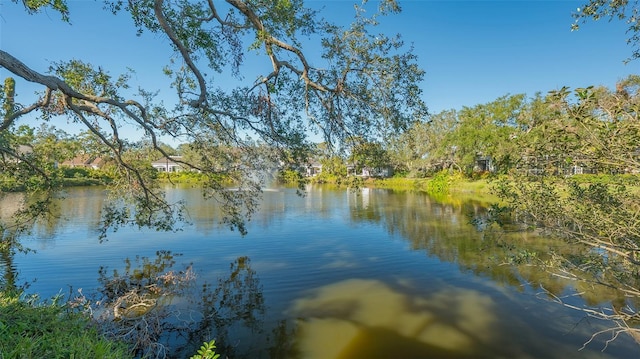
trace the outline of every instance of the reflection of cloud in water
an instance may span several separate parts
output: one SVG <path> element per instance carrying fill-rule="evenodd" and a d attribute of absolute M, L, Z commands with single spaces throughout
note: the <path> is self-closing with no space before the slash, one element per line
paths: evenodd
<path fill-rule="evenodd" d="M 338 268 L 352 268 L 357 267 L 356 259 L 351 251 L 346 250 L 342 249 L 342 250 L 331 251 L 323 254 L 323 258 L 327 261 L 321 268 L 331 269 Z"/>
<path fill-rule="evenodd" d="M 498 322 L 500 310 L 490 296 L 477 291 L 453 288 L 444 290 L 427 297 L 416 297 L 397 291 L 380 281 L 353 279 L 318 288 L 310 296 L 295 301 L 290 313 L 299 318 L 299 346 L 304 358 L 332 359 L 387 358 L 537 358 L 542 354 L 547 357 L 561 358 L 578 354 L 577 347 L 542 338 L 525 325 L 506 325 Z M 582 358 L 590 357 L 590 353 L 580 352 Z"/>
<path fill-rule="evenodd" d="M 408 357 L 427 354 L 443 356 L 473 355 L 474 342 L 488 340 L 490 333 L 492 302 L 490 298 L 476 292 L 460 293 L 441 293 L 438 298 L 424 299 L 416 299 L 395 291 L 381 282 L 372 280 L 349 280 L 318 289 L 313 298 L 301 299 L 296 302 L 293 309 L 294 313 L 311 319 L 301 325 L 303 350 L 312 358 L 348 358 L 371 357 L 373 350 L 380 357 Z M 442 302 L 457 310 L 450 323 L 435 315 L 433 303 Z"/>

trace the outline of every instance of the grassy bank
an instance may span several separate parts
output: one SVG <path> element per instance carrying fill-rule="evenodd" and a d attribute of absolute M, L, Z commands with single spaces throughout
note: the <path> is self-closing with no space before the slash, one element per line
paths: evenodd
<path fill-rule="evenodd" d="M 443 177 L 435 176 L 431 178 L 403 178 L 371 179 L 366 181 L 367 186 L 378 188 L 383 188 L 396 190 L 425 192 L 438 199 L 445 200 L 454 198 L 468 200 L 475 200 L 492 203 L 498 201 L 498 197 L 493 194 L 491 181 L 487 179 L 467 179 L 455 176 Z"/>
<path fill-rule="evenodd" d="M 455 173 L 442 172 L 428 178 L 407 178 L 403 177 L 383 178 L 370 178 L 361 181 L 359 185 L 372 188 L 382 188 L 403 191 L 410 191 L 425 192 L 442 201 L 454 200 L 475 200 L 488 203 L 496 203 L 500 200 L 495 193 L 494 188 L 499 181 L 499 177 L 468 178 Z M 615 175 L 601 175 L 577 175 L 566 178 L 560 178 L 546 177 L 545 182 L 555 182 L 557 190 L 563 192 L 567 190 L 565 180 L 569 180 L 584 186 L 594 184 L 608 185 L 611 189 L 622 185 L 629 194 L 640 195 L 640 175 L 631 174 Z M 343 186 L 350 181 L 342 181 L 338 183 L 328 183 Z"/>
<path fill-rule="evenodd" d="M 492 190 L 492 179 L 488 178 L 470 179 L 458 174 L 443 171 L 429 178 L 409 178 L 403 177 L 381 178 L 343 177 L 322 175 L 305 179 L 313 184 L 319 184 L 340 187 L 358 187 L 381 188 L 402 191 L 406 191 L 425 192 L 438 199 L 446 201 L 451 199 L 462 200 L 477 200 L 483 202 L 493 203 L 499 200 Z"/>
<path fill-rule="evenodd" d="M 67 306 L 59 304 L 55 299 L 47 303 L 40 302 L 35 298 L 21 298 L 16 294 L 0 291 L 0 358 L 101 358 L 106 359 L 133 358 L 125 344 L 108 340 L 101 335 L 97 328 L 92 325 L 90 319 L 84 314 L 73 310 Z"/>

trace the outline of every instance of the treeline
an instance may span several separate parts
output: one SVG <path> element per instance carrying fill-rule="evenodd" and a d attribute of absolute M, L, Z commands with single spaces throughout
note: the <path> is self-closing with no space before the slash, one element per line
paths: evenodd
<path fill-rule="evenodd" d="M 94 134 L 89 131 L 85 131 L 78 134 L 71 134 L 61 129 L 45 124 L 35 128 L 23 124 L 12 131 L 7 131 L 0 134 L 0 145 L 13 151 L 0 153 L 0 192 L 17 191 L 26 191 L 53 186 L 76 186 L 109 184 L 121 176 L 118 167 L 123 165 L 114 160 L 112 149 L 108 147 Z M 199 163 L 193 159 L 200 154 L 195 154 L 191 145 L 181 145 L 176 148 L 159 141 L 155 146 L 147 140 L 125 143 L 121 155 L 127 160 L 147 168 L 147 174 L 152 178 L 158 178 L 155 170 L 151 168 L 151 162 L 160 158 L 165 154 L 180 155 L 192 163 Z M 191 180 L 199 175 L 195 172 L 186 171 L 180 174 L 166 174 L 179 181 Z M 38 166 L 43 171 L 36 171 L 34 164 Z"/>
<path fill-rule="evenodd" d="M 600 87 L 577 88 L 572 91 L 567 87 L 544 94 L 535 94 L 531 99 L 521 94 L 503 96 L 489 103 L 440 112 L 429 117 L 429 121 L 417 122 L 410 128 L 384 145 L 388 159 L 397 172 L 405 173 L 410 177 L 423 177 L 444 169 L 458 171 L 468 175 L 483 171 L 494 171 L 498 173 L 524 173 L 532 175 L 555 174 L 610 173 L 633 173 L 640 170 L 640 125 L 637 120 L 640 109 L 640 76 L 632 75 L 618 83 L 615 89 Z"/>
<path fill-rule="evenodd" d="M 361 174 L 363 168 L 374 169 L 390 168 L 397 177 L 421 178 L 431 177 L 444 170 L 471 177 L 489 173 L 516 176 L 558 176 L 592 174 L 608 175 L 633 174 L 640 172 L 640 125 L 638 119 L 640 108 L 640 76 L 632 75 L 618 82 L 615 89 L 591 86 L 572 90 L 566 87 L 543 94 L 539 93 L 530 98 L 523 94 L 506 95 L 488 103 L 443 111 L 413 123 L 410 127 L 392 137 L 377 141 L 352 138 L 338 151 L 333 151 L 324 143 L 317 145 L 311 161 L 323 166 L 318 179 L 331 182 L 352 174 Z M 286 177 L 292 177 L 290 171 Z"/>
<path fill-rule="evenodd" d="M 524 94 L 506 95 L 488 103 L 433 114 L 425 120 L 417 121 L 405 131 L 383 141 L 365 141 L 354 137 L 342 145 L 340 152 L 323 143 L 317 145 L 313 154 L 307 157 L 309 163 L 316 161 L 322 165 L 323 178 L 343 178 L 361 172 L 363 168 L 391 168 L 396 175 L 415 178 L 429 177 L 442 170 L 454 171 L 470 176 L 488 172 L 504 174 L 553 175 L 637 173 L 640 169 L 640 127 L 638 123 L 640 76 L 632 75 L 618 83 L 615 89 L 592 87 L 571 90 L 566 88 L 528 97 Z M 113 172 L 108 170 L 111 151 L 94 135 L 88 131 L 75 136 L 45 124 L 36 129 L 23 125 L 11 133 L 11 138 L 4 138 L 16 148 L 21 145 L 29 147 L 32 152 L 23 154 L 37 159 L 43 167 L 57 166 L 79 155 L 104 158 L 101 174 L 92 173 L 87 169 L 66 169 L 59 174 L 64 178 L 92 178 L 97 181 L 107 181 Z M 182 155 L 184 162 L 198 166 L 204 161 L 210 162 L 206 167 L 232 168 L 242 162 L 242 158 L 235 156 L 232 148 L 220 148 L 213 153 L 204 152 L 192 144 L 183 144 L 175 148 L 163 143 L 155 144 L 164 150 L 159 152 L 151 143 L 141 141 L 127 144 L 124 155 L 130 162 L 149 163 L 165 154 Z M 11 187 L 29 185 L 27 180 L 7 176 L 1 184 L 5 190 Z M 268 147 L 255 144 L 255 153 L 270 158 L 275 167 L 278 160 Z M 281 177 L 291 179 L 300 168 L 308 163 L 293 163 L 286 161 L 289 166 Z M 6 162 L 10 160 L 6 156 L 1 159 Z"/>

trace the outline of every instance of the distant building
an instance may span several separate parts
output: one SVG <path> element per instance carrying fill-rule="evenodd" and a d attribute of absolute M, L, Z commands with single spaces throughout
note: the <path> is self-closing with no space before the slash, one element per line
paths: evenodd
<path fill-rule="evenodd" d="M 180 172 L 184 170 L 183 165 L 177 162 L 182 160 L 182 156 L 170 156 L 168 157 L 163 157 L 151 163 L 153 167 L 160 172 Z"/>
<path fill-rule="evenodd" d="M 388 178 L 392 176 L 393 176 L 393 168 L 390 166 L 385 166 L 383 167 L 375 167 L 377 168 L 364 167 L 362 170 L 362 176 L 365 177 L 375 177 Z"/>
<path fill-rule="evenodd" d="M 100 157 L 97 157 L 86 154 L 77 156 L 72 159 L 66 160 L 59 164 L 60 167 L 79 168 L 86 168 L 97 169 L 101 168 L 104 164 L 104 159 Z"/>
<path fill-rule="evenodd" d="M 354 164 L 347 164 L 347 174 L 349 175 L 361 177 L 375 177 L 388 178 L 393 176 L 393 169 L 391 166 L 375 167 L 377 168 L 367 167 L 363 167 L 358 173 L 357 168 Z"/>
<path fill-rule="evenodd" d="M 16 152 L 17 152 L 17 154 L 22 156 L 31 154 L 32 152 L 33 154 L 33 147 L 28 145 L 19 145 Z"/>
<path fill-rule="evenodd" d="M 15 154 L 20 157 L 24 157 L 29 155 L 33 153 L 33 147 L 32 147 L 28 145 L 19 145 L 15 150 Z M 0 153 L 0 157 L 5 161 L 10 162 L 17 163 L 21 162 L 20 158 L 15 157 L 11 155 L 3 153 Z"/>
<path fill-rule="evenodd" d="M 304 171 L 304 175 L 308 177 L 313 177 L 319 175 L 322 171 L 322 164 L 318 162 L 308 163 L 303 169 Z"/>
<path fill-rule="evenodd" d="M 496 169 L 493 162 L 493 158 L 490 156 L 479 154 L 478 154 L 475 159 L 474 169 L 473 167 L 474 172 L 495 172 Z"/>

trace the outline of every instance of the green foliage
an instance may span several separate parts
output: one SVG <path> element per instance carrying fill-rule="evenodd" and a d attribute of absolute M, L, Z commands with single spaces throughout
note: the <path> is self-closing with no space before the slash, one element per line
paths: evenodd
<path fill-rule="evenodd" d="M 90 169 L 79 167 L 66 167 L 61 169 L 65 178 L 86 178 L 91 177 L 91 173 Z"/>
<path fill-rule="evenodd" d="M 518 182 L 502 182 L 497 188 L 502 199 L 506 201 L 506 206 L 501 208 L 500 214 L 511 213 L 513 219 L 530 229 L 541 229 L 571 243 L 583 245 L 573 253 L 556 262 L 551 270 L 573 273 L 581 281 L 602 283 L 636 297 L 636 290 L 640 285 L 637 266 L 640 258 L 640 243 L 638 218 L 640 198 L 636 195 L 629 192 L 624 186 L 601 183 L 581 184 L 575 181 L 558 180 L 554 182 L 538 181 L 533 182 L 520 179 Z"/>
<path fill-rule="evenodd" d="M 391 177 L 393 178 L 379 179 L 375 180 L 376 185 L 381 184 L 385 188 L 409 189 L 415 187 L 416 181 L 412 179 L 408 179 L 403 177 Z"/>
<path fill-rule="evenodd" d="M 592 86 L 571 90 L 567 88 L 549 92 L 546 96 L 537 95 L 527 100 L 523 95 L 505 96 L 489 103 L 464 108 L 458 111 L 447 111 L 431 116 L 429 123 L 418 122 L 407 132 L 395 137 L 390 146 L 392 158 L 396 167 L 408 170 L 411 177 L 419 177 L 445 169 L 454 169 L 473 177 L 479 174 L 478 160 L 490 159 L 498 174 L 518 174 L 559 176 L 588 173 L 619 175 L 640 170 L 637 142 L 640 131 L 637 118 L 640 108 L 640 76 L 632 75 L 617 84 L 615 90 Z"/>
<path fill-rule="evenodd" d="M 279 178 L 280 183 L 287 184 L 297 184 L 304 180 L 303 179 L 301 172 L 293 169 L 285 169 L 281 171 L 280 171 L 278 175 L 278 180 Z"/>
<path fill-rule="evenodd" d="M 427 193 L 438 196 L 448 195 L 449 193 L 452 179 L 451 175 L 449 171 L 440 171 L 427 182 L 426 189 Z"/>
<path fill-rule="evenodd" d="M 538 257 L 537 252 L 530 251 L 526 249 L 524 249 L 512 254 L 508 258 L 509 263 L 514 265 L 529 264 L 533 263 L 537 265 Z"/>
<path fill-rule="evenodd" d="M 158 179 L 164 183 L 179 184 L 186 184 L 194 186 L 200 187 L 207 181 L 207 176 L 201 173 L 193 171 L 178 171 L 180 172 L 158 173 Z M 220 181 L 224 182 L 224 175 L 220 175 Z M 227 183 L 230 185 L 233 183 L 231 178 L 229 178 Z"/>
<path fill-rule="evenodd" d="M 572 176 L 568 179 L 571 182 L 579 184 L 600 184 L 609 185 L 636 186 L 640 186 L 640 175 L 634 174 L 618 174 L 614 175 L 606 174 L 580 174 Z"/>
<path fill-rule="evenodd" d="M 215 342 L 215 340 L 211 340 L 210 342 L 205 342 L 197 352 L 196 354 L 190 357 L 190 359 L 216 359 L 220 357 L 220 354 L 216 354 L 215 351 L 216 347 Z"/>
<path fill-rule="evenodd" d="M 63 21 L 69 22 L 69 10 L 67 4 L 65 0 L 22 0 L 23 4 L 29 13 L 36 13 L 41 11 L 44 9 L 50 8 L 55 11 L 59 12 Z M 17 0 L 12 1 L 17 2 Z"/>
<path fill-rule="evenodd" d="M 68 187 L 74 187 L 91 186 L 104 185 L 109 182 L 98 179 L 81 177 L 77 177 L 75 178 L 67 178 L 63 179 L 63 186 Z"/>
<path fill-rule="evenodd" d="M 461 169 L 466 173 L 470 173 L 474 170 L 475 161 L 478 156 L 491 156 L 500 168 L 508 168 L 515 159 L 511 157 L 518 153 L 511 139 L 521 133 L 518 127 L 520 115 L 525 105 L 525 95 L 514 95 L 512 96 L 505 96 L 489 103 L 472 107 L 464 107 L 458 113 L 458 122 L 453 131 L 444 139 L 444 147 L 452 149 L 453 160 L 459 169 Z"/>
<path fill-rule="evenodd" d="M 324 158 L 320 160 L 322 167 L 322 171 L 321 175 L 325 173 L 331 175 L 338 177 L 347 177 L 347 168 L 345 162 L 342 157 L 336 156 L 329 156 L 331 157 Z"/>
<path fill-rule="evenodd" d="M 529 107 L 524 95 L 510 95 L 501 97 L 489 103 L 463 108 L 459 111 L 449 110 L 433 115 L 428 122 L 417 122 L 406 132 L 401 133 L 391 141 L 390 157 L 394 160 L 396 167 L 408 170 L 413 177 L 421 177 L 445 169 L 455 169 L 470 176 L 476 170 L 476 160 L 480 157 L 490 158 L 498 169 L 505 172 L 517 162 L 521 154 L 512 140 L 522 134 L 525 115 Z"/>
<path fill-rule="evenodd" d="M 349 162 L 354 164 L 355 168 L 358 173 L 364 168 L 377 169 L 386 167 L 390 165 L 389 155 L 380 142 L 374 141 L 369 141 L 361 139 L 355 139 L 351 146 L 350 155 L 348 159 Z"/>
<path fill-rule="evenodd" d="M 343 185 L 349 188 L 361 188 L 364 184 L 364 179 L 360 177 L 354 176 L 348 176 L 343 180 L 338 182 L 338 184 Z"/>
<path fill-rule="evenodd" d="M 2 118 L 7 118 L 13 115 L 15 108 L 15 81 L 12 77 L 7 77 L 4 82 L 4 85 L 0 94 L 0 102 L 2 102 Z"/>
<path fill-rule="evenodd" d="M 545 264 L 545 270 L 556 272 L 574 279 L 577 284 L 592 287 L 596 284 L 613 288 L 628 297 L 624 302 L 624 313 L 612 303 L 613 314 L 600 314 L 603 319 L 613 320 L 632 331 L 635 322 L 640 315 L 637 304 L 640 291 L 640 273 L 637 268 L 640 263 L 640 197 L 637 191 L 631 190 L 629 186 L 638 186 L 638 174 L 632 174 L 640 169 L 640 156 L 637 139 L 640 132 L 638 117 L 640 106 L 638 87 L 640 79 L 634 75 L 619 82 L 615 91 L 598 87 L 579 88 L 572 91 L 566 87 L 549 93 L 544 99 L 538 99 L 524 132 L 517 139 L 517 146 L 523 154 L 522 159 L 511 172 L 511 178 L 500 183 L 496 188 L 512 218 L 524 228 L 540 230 L 574 245 L 574 253 L 556 254 L 553 260 Z M 515 256 L 517 262 L 531 259 L 527 254 Z M 598 174 L 578 174 L 590 172 Z"/>
<path fill-rule="evenodd" d="M 23 191 L 25 187 L 23 183 L 17 179 L 4 173 L 0 173 L 0 192 L 12 192 Z"/>
<path fill-rule="evenodd" d="M 52 64 L 50 71 L 62 79 L 77 92 L 90 96 L 111 97 L 118 98 L 118 94 L 119 90 L 128 88 L 129 74 L 124 74 L 115 79 L 100 67 L 96 68 L 91 64 L 78 60 L 71 60 L 67 62 L 60 62 Z M 60 102 L 60 111 L 65 105 L 62 103 L 64 99 L 58 98 Z"/>
<path fill-rule="evenodd" d="M 139 32 L 148 31 L 163 39 L 175 56 L 168 56 L 163 72 L 168 78 L 166 85 L 175 90 L 175 97 L 167 102 L 176 106 L 166 106 L 154 90 L 139 88 L 137 95 L 131 93 L 132 70 L 122 75 L 112 75 L 107 69 L 81 59 L 51 63 L 46 75 L 0 49 L 0 65 L 15 77 L 17 85 L 31 83 L 41 85 L 41 93 L 14 104 L 9 96 L 13 86 L 3 85 L 2 97 L 4 112 L 10 106 L 20 110 L 2 125 L 0 133 L 0 152 L 15 158 L 16 145 L 22 144 L 14 127 L 26 113 L 37 114 L 43 123 L 61 116 L 84 129 L 76 142 L 48 128 L 26 145 L 33 145 L 33 154 L 0 164 L 0 170 L 9 173 L 1 186 L 9 189 L 21 182 L 25 191 L 47 190 L 53 195 L 65 182 L 54 166 L 80 152 L 110 158 L 108 190 L 111 196 L 104 209 L 100 232 L 103 237 L 110 229 L 131 224 L 165 230 L 173 229 L 184 219 L 182 203 L 169 203 L 157 180 L 167 178 L 148 168 L 149 160 L 175 155 L 175 151 L 158 140 L 165 135 L 184 142 L 182 167 L 202 173 L 203 197 L 217 199 L 225 216 L 223 222 L 245 234 L 246 223 L 258 206 L 261 186 L 267 181 L 255 174 L 280 162 L 292 167 L 308 159 L 311 151 L 310 134 L 320 134 L 332 145 L 342 146 L 347 138 L 356 137 L 372 141 L 407 128 L 409 124 L 427 114 L 420 87 L 424 73 L 410 47 L 404 45 L 400 37 L 381 33 L 375 29 L 383 15 L 399 12 L 400 8 L 394 0 L 384 1 L 374 6 L 365 2 L 357 6 L 353 24 L 344 27 L 328 23 L 313 10 L 306 8 L 302 0 L 250 1 L 238 0 L 220 5 L 212 1 L 107 1 L 106 10 L 131 17 Z M 30 13 L 53 9 L 61 14 L 64 21 L 70 21 L 66 0 L 28 0 L 20 4 Z M 242 67 L 247 52 L 255 52 L 268 66 Z M 138 143 L 129 143 L 122 135 L 125 125 L 143 136 Z M 301 46 L 309 37 L 322 49 L 307 54 Z M 234 78 L 221 89 L 218 73 L 228 73 Z M 231 182 L 239 191 L 227 191 Z M 73 175 L 74 182 L 83 180 Z"/>
<path fill-rule="evenodd" d="M 37 297 L 22 299 L 15 293 L 7 292 L 0 292 L 0 357 L 7 358 L 133 358 L 126 345 L 120 342 L 112 341 L 104 338 L 96 327 L 91 322 L 89 317 L 76 311 L 69 307 L 58 303 L 59 297 L 54 299 L 49 303 L 40 302 Z"/>
<path fill-rule="evenodd" d="M 315 176 L 310 178 L 309 181 L 313 183 L 324 183 L 335 184 L 340 185 L 345 177 L 334 174 L 329 172 L 324 172 L 324 171 L 319 174 Z"/>

